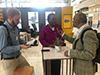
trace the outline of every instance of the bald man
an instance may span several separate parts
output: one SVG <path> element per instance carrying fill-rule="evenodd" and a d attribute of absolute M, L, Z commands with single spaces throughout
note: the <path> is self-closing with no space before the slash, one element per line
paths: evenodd
<path fill-rule="evenodd" d="M 64 54 L 66 56 L 70 56 L 68 57 L 74 58 L 74 71 L 76 75 L 94 75 L 96 71 L 96 63 L 94 63 L 91 61 L 95 58 L 96 54 L 96 51 L 99 45 L 99 42 L 95 32 L 91 30 L 86 31 L 83 36 L 83 44 L 81 40 L 81 35 L 84 30 L 92 27 L 88 25 L 87 24 L 87 18 L 85 14 L 81 13 L 77 13 L 74 17 L 73 22 L 74 27 L 78 28 L 78 30 L 77 34 L 75 38 L 72 38 L 65 34 L 63 33 L 65 32 L 61 31 L 60 35 L 62 35 L 62 37 L 68 41 L 73 44 L 73 45 L 72 49 L 65 51 Z"/>

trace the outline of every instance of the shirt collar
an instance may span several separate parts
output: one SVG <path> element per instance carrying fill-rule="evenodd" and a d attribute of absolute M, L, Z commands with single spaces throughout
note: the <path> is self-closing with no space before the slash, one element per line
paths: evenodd
<path fill-rule="evenodd" d="M 54 31 L 54 29 L 55 27 L 50 28 Z"/>
<path fill-rule="evenodd" d="M 83 29 L 84 28 L 88 26 L 89 25 L 85 24 L 79 28 L 77 32 L 78 33 L 80 33 Z"/>
<path fill-rule="evenodd" d="M 8 26 L 6 27 L 10 27 L 8 28 L 12 30 L 12 28 L 8 22 L 6 21 L 3 23 Z M 14 27 L 15 27 L 15 26 L 14 25 Z"/>
<path fill-rule="evenodd" d="M 12 28 L 8 22 L 6 21 L 3 23 L 8 26 L 6 27 L 9 27 L 11 30 Z"/>
<path fill-rule="evenodd" d="M 52 27 L 48 24 L 50 28 L 54 31 L 55 27 Z"/>

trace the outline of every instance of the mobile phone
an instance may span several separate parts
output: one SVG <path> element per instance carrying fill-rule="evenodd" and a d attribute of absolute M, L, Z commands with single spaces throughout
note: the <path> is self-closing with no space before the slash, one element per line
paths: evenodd
<path fill-rule="evenodd" d="M 40 50 L 43 52 L 49 52 L 51 50 L 48 49 L 44 49 L 46 50 Z"/>
<path fill-rule="evenodd" d="M 62 32 L 57 28 L 57 30 L 60 34 Z"/>

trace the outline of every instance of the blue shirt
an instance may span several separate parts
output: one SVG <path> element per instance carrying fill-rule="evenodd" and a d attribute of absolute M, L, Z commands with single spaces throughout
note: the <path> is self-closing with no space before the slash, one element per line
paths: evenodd
<path fill-rule="evenodd" d="M 7 21 L 4 22 L 5 25 L 7 26 L 10 34 L 10 37 L 11 39 L 7 38 L 8 37 L 8 32 L 7 32 L 7 29 L 4 26 L 0 26 L 0 49 L 2 54 L 3 53 L 3 58 L 10 58 L 10 57 L 15 57 L 15 56 L 20 55 L 20 50 L 22 49 L 20 48 L 20 44 L 25 44 L 26 42 L 24 40 L 20 39 L 20 34 L 19 34 L 19 30 L 17 26 L 14 26 L 14 30 L 12 30 L 12 28 Z M 12 42 L 11 41 L 12 41 Z M 12 44 L 11 44 L 12 43 Z"/>

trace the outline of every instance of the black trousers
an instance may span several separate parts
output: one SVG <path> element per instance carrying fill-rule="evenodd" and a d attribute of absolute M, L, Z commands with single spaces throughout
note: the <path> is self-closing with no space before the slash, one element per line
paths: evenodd
<path fill-rule="evenodd" d="M 60 75 L 60 70 L 61 64 L 61 60 L 51 60 L 51 75 Z M 47 75 L 47 61 L 45 62 L 46 64 L 46 75 Z"/>

